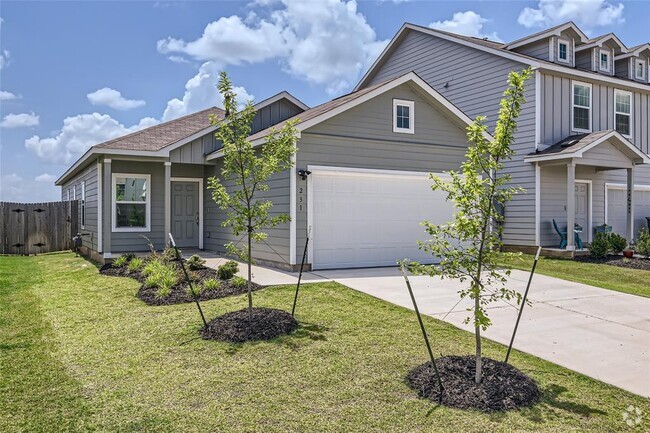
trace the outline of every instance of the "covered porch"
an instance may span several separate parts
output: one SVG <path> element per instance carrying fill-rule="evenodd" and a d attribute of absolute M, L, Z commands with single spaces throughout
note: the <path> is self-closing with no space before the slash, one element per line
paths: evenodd
<path fill-rule="evenodd" d="M 571 136 L 543 150 L 527 155 L 525 161 L 536 165 L 536 238 L 541 246 L 572 254 L 582 245 L 588 245 L 595 236 L 596 228 L 605 224 L 630 241 L 637 237 L 637 232 L 645 223 L 645 215 L 635 215 L 635 208 L 640 209 L 636 202 L 641 191 L 635 185 L 635 166 L 650 163 L 648 156 L 617 132 L 612 130 Z"/>

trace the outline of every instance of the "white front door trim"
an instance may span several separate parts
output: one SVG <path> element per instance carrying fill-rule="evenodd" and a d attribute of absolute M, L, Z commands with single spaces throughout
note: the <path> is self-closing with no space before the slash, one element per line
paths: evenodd
<path fill-rule="evenodd" d="M 203 237 L 204 223 L 204 218 L 203 197 L 204 193 L 203 188 L 203 178 L 176 177 L 171 177 L 169 182 L 194 182 L 198 183 L 199 189 L 199 202 L 198 206 L 199 210 L 199 249 L 202 250 L 204 249 L 204 241 Z M 166 238 L 169 234 L 165 234 Z"/>

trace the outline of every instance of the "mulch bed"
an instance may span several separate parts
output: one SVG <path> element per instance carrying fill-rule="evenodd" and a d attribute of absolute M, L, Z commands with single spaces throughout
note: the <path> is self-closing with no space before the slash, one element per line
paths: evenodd
<path fill-rule="evenodd" d="M 441 404 L 446 406 L 463 409 L 471 409 L 487 412 L 504 411 L 533 405 L 540 400 L 541 395 L 538 387 L 533 380 L 511 365 L 483 357 L 483 375 L 481 384 L 477 385 L 474 380 L 475 370 L 475 358 L 471 356 L 445 356 L 435 359 L 444 389 L 442 396 Z M 431 362 L 427 362 L 411 370 L 407 377 L 407 382 L 411 388 L 415 390 L 420 397 L 429 399 L 436 403 L 439 403 L 439 388 Z"/>
<path fill-rule="evenodd" d="M 634 269 L 650 271 L 650 259 L 635 257 L 628 259 L 618 255 L 610 255 L 603 258 L 597 258 L 589 256 L 578 256 L 573 259 L 582 262 L 598 264 L 603 264 L 620 267 Z"/>
<path fill-rule="evenodd" d="M 253 308 L 252 321 L 250 318 L 248 309 L 240 310 L 222 315 L 208 322 L 208 326 L 200 331 L 202 338 L 208 340 L 215 340 L 233 343 L 242 343 L 247 341 L 264 340 L 270 340 L 279 336 L 291 333 L 298 327 L 298 322 L 287 312 L 282 310 L 267 308 Z"/>
<path fill-rule="evenodd" d="M 188 292 L 189 287 L 183 275 L 179 284 L 173 287 L 169 296 L 164 297 L 160 297 L 156 295 L 157 288 L 153 287 L 149 288 L 144 286 L 145 277 L 139 272 L 129 273 L 127 267 L 115 267 L 111 264 L 106 264 L 100 268 L 99 272 L 104 275 L 125 277 L 129 277 L 138 281 L 142 284 L 136 295 L 140 299 L 148 305 L 170 305 L 184 303 L 194 302 L 194 299 Z M 234 287 L 229 280 L 220 280 L 220 284 L 218 288 L 210 290 L 204 290 L 199 297 L 199 301 L 203 301 L 222 298 L 229 296 L 247 293 L 247 286 L 241 287 Z M 199 287 L 205 279 L 219 279 L 215 269 L 204 267 L 200 269 L 188 271 L 195 279 L 192 284 Z M 176 260 L 168 265 L 174 266 L 181 276 L 183 274 L 179 263 Z M 264 287 L 252 282 L 252 286 L 253 292 Z"/>

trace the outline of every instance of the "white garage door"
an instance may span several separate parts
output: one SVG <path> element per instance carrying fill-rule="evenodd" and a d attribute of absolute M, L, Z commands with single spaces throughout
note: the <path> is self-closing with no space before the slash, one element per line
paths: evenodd
<path fill-rule="evenodd" d="M 620 187 L 607 186 L 607 223 L 612 226 L 613 232 L 626 236 L 626 215 L 627 205 L 626 190 Z M 635 202 L 634 217 L 635 223 L 634 227 L 637 232 L 643 227 L 648 227 L 646 217 L 650 217 L 650 189 L 643 187 L 636 187 L 635 192 Z"/>
<path fill-rule="evenodd" d="M 426 173 L 407 173 L 384 171 L 338 171 L 313 169 L 312 174 L 311 208 L 312 214 L 312 264 L 314 269 L 327 269 L 384 266 L 394 266 L 397 260 L 407 259 L 431 262 L 433 257 L 419 250 L 417 241 L 427 239 L 427 234 L 420 224 L 424 219 L 438 224 L 450 221 L 454 207 L 446 201 L 443 193 L 431 191 L 431 181 Z"/>

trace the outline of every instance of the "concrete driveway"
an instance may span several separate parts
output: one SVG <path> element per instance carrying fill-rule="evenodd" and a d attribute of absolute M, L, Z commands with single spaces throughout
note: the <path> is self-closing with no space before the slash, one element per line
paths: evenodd
<path fill-rule="evenodd" d="M 639 297 L 536 274 L 528 296 L 533 305 L 525 308 L 515 342 L 515 348 L 642 396 L 650 397 L 650 298 Z M 303 274 L 303 282 L 336 281 L 351 288 L 404 307 L 413 309 L 403 278 L 395 267 L 311 272 Z M 469 300 L 461 302 L 452 313 L 447 314 L 459 300 L 457 292 L 464 286 L 458 281 L 426 277 L 410 277 L 418 305 L 422 313 L 444 320 L 460 328 L 473 332 L 472 326 L 463 324 Z M 489 314 L 494 324 L 484 334 L 486 338 L 508 345 L 518 308 L 503 301 L 489 307 Z M 297 274 L 259 267 L 253 267 L 254 281 L 264 285 L 293 284 L 297 283 Z M 523 293 L 528 277 L 528 272 L 513 270 L 508 287 Z M 208 265 L 216 266 L 224 259 L 208 258 Z"/>

